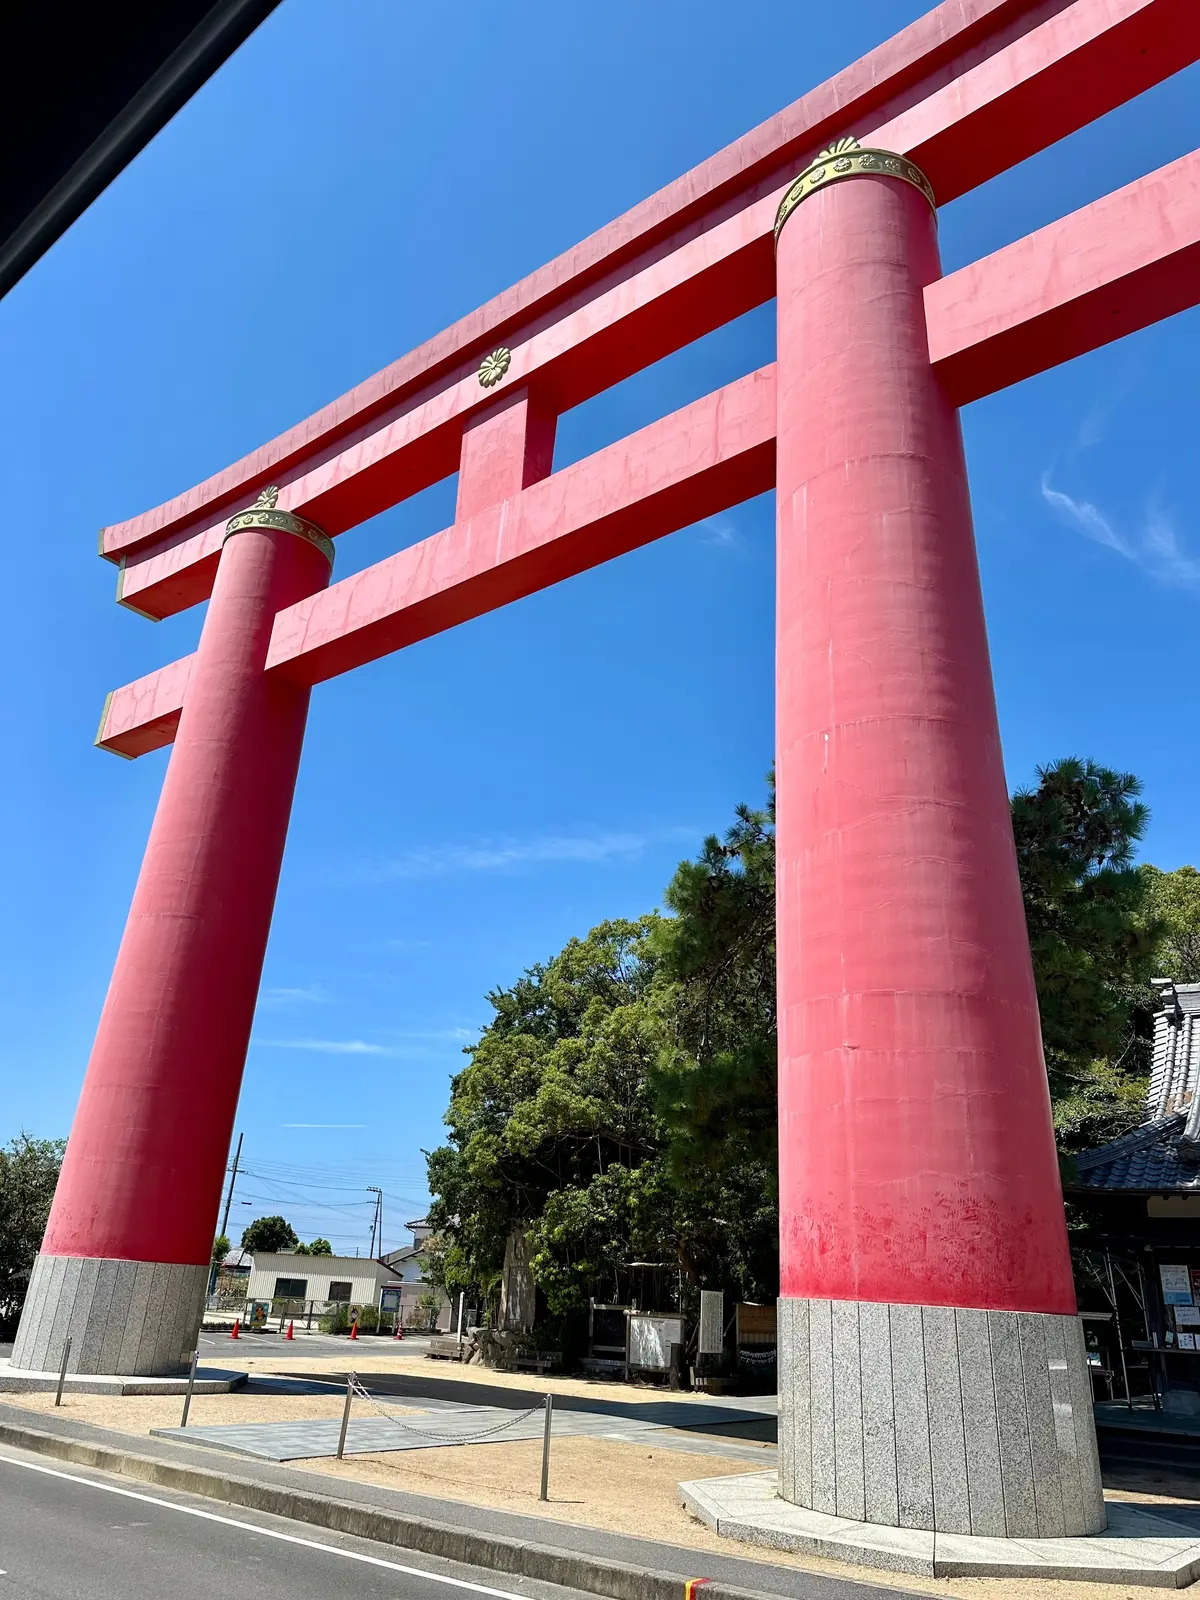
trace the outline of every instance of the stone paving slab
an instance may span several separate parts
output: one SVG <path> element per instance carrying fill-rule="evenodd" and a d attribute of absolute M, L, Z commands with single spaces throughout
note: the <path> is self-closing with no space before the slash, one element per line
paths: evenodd
<path fill-rule="evenodd" d="M 184 1395 L 188 1386 L 187 1376 L 158 1377 L 67 1373 L 63 1393 L 125 1396 L 148 1395 Z M 0 1357 L 0 1393 L 53 1392 L 57 1389 L 59 1373 L 12 1368 L 10 1359 Z M 226 1393 L 243 1387 L 247 1381 L 247 1373 L 206 1366 L 198 1366 L 193 1392 L 197 1395 Z"/>
<path fill-rule="evenodd" d="M 359 1414 L 351 1416 L 344 1453 L 355 1454 L 541 1439 L 545 1420 L 540 1407 L 530 1415 L 498 1407 L 457 1405 L 447 1402 L 410 1409 L 404 1417 L 362 1416 L 365 1402 L 354 1402 Z M 340 1418 L 153 1429 L 152 1435 L 277 1462 L 334 1456 L 342 1422 Z M 677 1408 L 664 1408 L 674 1426 L 634 1421 L 597 1412 L 581 1412 L 555 1408 L 551 1429 L 554 1437 L 587 1435 L 692 1453 L 726 1456 L 759 1464 L 773 1459 L 773 1450 L 719 1437 L 693 1436 L 675 1431 Z"/>
<path fill-rule="evenodd" d="M 928 1577 L 1032 1577 L 1099 1581 L 1146 1587 L 1181 1588 L 1200 1578 L 1200 1507 L 1148 1505 L 1107 1501 L 1108 1528 L 1103 1534 L 1066 1538 L 989 1538 L 892 1528 L 833 1516 L 798 1507 L 778 1498 L 773 1471 L 680 1483 L 680 1500 L 691 1513 L 717 1533 L 746 1542 Z"/>

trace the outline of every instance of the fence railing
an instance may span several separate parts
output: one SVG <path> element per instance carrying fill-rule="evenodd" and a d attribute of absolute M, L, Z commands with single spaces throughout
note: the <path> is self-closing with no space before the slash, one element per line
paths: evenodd
<path fill-rule="evenodd" d="M 444 1316 L 444 1307 L 431 1319 L 428 1310 L 411 1307 L 381 1311 L 378 1306 L 360 1302 L 303 1299 L 282 1297 L 256 1299 L 242 1294 L 219 1292 L 206 1296 L 205 1315 L 216 1314 L 230 1322 L 237 1319 L 246 1331 L 258 1329 L 283 1332 L 289 1322 L 306 1331 L 347 1332 L 352 1321 L 357 1321 L 360 1334 L 395 1334 L 399 1326 L 404 1332 L 420 1333 L 437 1331 L 438 1316 Z"/>

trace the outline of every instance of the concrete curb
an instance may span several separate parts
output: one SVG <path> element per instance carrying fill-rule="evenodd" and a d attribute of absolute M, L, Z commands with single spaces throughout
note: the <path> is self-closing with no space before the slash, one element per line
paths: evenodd
<path fill-rule="evenodd" d="M 110 1472 L 146 1483 L 291 1519 L 302 1523 L 497 1572 L 534 1579 L 617 1600 L 691 1600 L 689 1589 L 696 1577 L 655 1571 L 538 1544 L 262 1483 L 230 1473 L 163 1461 L 127 1450 L 67 1438 L 0 1421 L 0 1443 L 76 1465 Z M 761 1594 L 705 1579 L 704 1600 L 765 1600 Z"/>

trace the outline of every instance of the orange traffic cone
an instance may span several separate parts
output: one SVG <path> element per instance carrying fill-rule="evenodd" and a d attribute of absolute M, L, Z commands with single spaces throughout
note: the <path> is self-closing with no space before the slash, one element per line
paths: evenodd
<path fill-rule="evenodd" d="M 349 1336 L 351 1340 L 356 1340 L 358 1336 L 358 1329 L 357 1318 L 355 1318 L 352 1323 Z"/>
<path fill-rule="evenodd" d="M 235 1318 L 235 1322 L 229 1337 L 235 1340 L 239 1338 L 240 1322 L 240 1318 Z"/>
<path fill-rule="evenodd" d="M 289 1320 L 285 1337 L 285 1339 L 290 1340 L 294 1339 L 294 1321 Z"/>
<path fill-rule="evenodd" d="M 403 1339 L 403 1324 L 398 1320 L 396 1330 L 394 1337 L 397 1341 Z"/>

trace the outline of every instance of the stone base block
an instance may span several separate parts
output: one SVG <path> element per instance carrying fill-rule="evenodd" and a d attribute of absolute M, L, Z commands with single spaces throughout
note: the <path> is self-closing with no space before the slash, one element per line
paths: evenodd
<path fill-rule="evenodd" d="M 995 1538 L 1056 1538 L 1100 1533 L 1106 1526 L 1082 1327 L 1077 1317 L 896 1304 L 780 1298 L 778 1329 L 780 1417 L 778 1492 L 787 1502 L 838 1518 L 888 1527 Z"/>
<path fill-rule="evenodd" d="M 68 1374 L 64 1384 L 64 1395 L 164 1396 L 185 1394 L 188 1386 L 187 1375 L 164 1377 L 140 1376 L 123 1376 L 112 1374 Z M 20 1393 L 55 1392 L 60 1374 L 52 1371 L 13 1370 L 9 1358 L 0 1358 L 0 1395 Z M 226 1393 L 244 1388 L 249 1374 L 225 1369 L 198 1366 L 193 1391 L 195 1395 Z"/>
<path fill-rule="evenodd" d="M 11 1369 L 36 1372 L 59 1371 L 66 1339 L 72 1339 L 67 1372 L 74 1374 L 172 1376 L 186 1371 L 198 1336 L 210 1267 L 98 1258 L 38 1255 L 11 1357 Z"/>
<path fill-rule="evenodd" d="M 1065 1538 L 989 1538 L 875 1525 L 801 1508 L 777 1497 L 775 1473 L 762 1472 L 680 1483 L 679 1494 L 684 1508 L 719 1534 L 748 1543 L 816 1555 L 848 1563 L 933 1577 L 1074 1579 L 1142 1587 L 1183 1588 L 1200 1576 L 1200 1528 L 1192 1507 L 1111 1502 L 1106 1534 Z"/>

